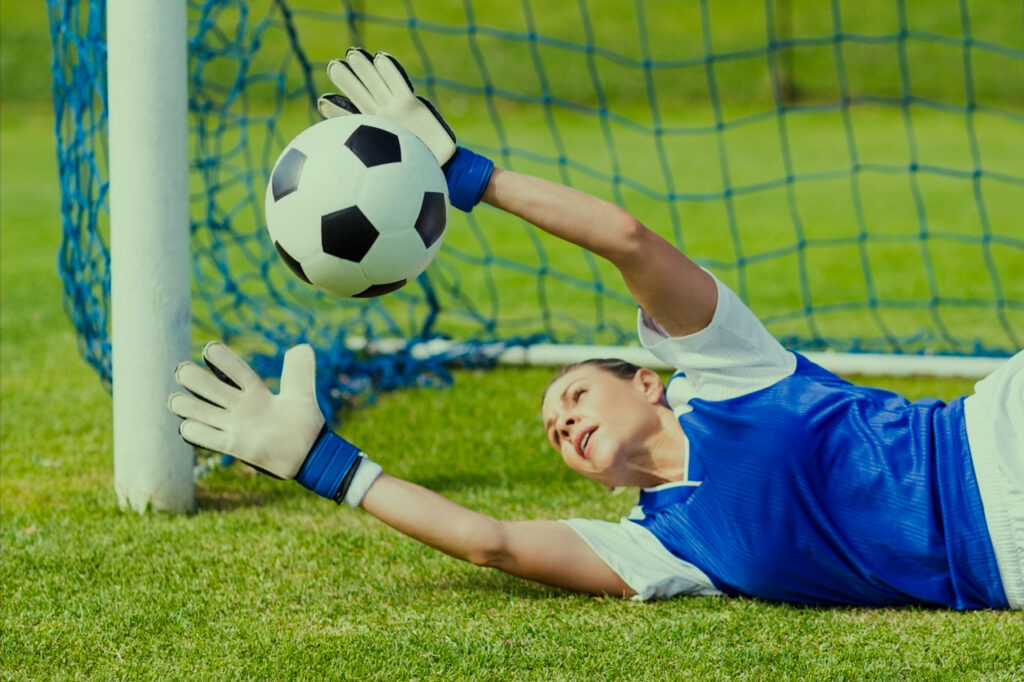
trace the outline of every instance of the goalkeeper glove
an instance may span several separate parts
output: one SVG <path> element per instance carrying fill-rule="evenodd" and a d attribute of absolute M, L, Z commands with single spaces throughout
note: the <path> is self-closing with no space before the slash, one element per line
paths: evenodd
<path fill-rule="evenodd" d="M 349 48 L 344 60 L 335 59 L 327 64 L 328 77 L 344 94 L 325 94 L 319 98 L 318 109 L 324 117 L 329 118 L 356 113 L 381 116 L 406 127 L 428 146 L 444 170 L 448 185 L 451 205 L 468 212 L 480 201 L 493 169 L 493 161 L 457 145 L 454 133 L 430 101 L 414 94 L 412 83 L 401 64 L 389 54 L 380 51 L 373 57 L 363 48 Z"/>
<path fill-rule="evenodd" d="M 252 368 L 223 343 L 211 342 L 202 351 L 209 371 L 191 362 L 182 362 L 175 371 L 176 381 L 191 394 L 175 393 L 169 397 L 168 408 L 184 420 L 178 428 L 182 438 L 192 445 L 229 454 L 274 477 L 294 480 L 319 495 L 356 507 L 382 469 L 354 446 L 327 429 L 315 396 L 315 356 L 312 347 L 305 344 L 293 347 L 285 354 L 279 394 L 272 394 Z"/>

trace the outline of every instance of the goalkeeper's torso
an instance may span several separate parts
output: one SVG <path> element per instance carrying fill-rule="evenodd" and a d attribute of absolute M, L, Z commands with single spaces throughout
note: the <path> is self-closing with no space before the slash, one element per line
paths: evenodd
<path fill-rule="evenodd" d="M 704 474 L 698 487 L 645 492 L 640 499 L 644 517 L 638 520 L 673 553 L 703 570 L 722 592 L 806 603 L 878 605 L 922 602 L 957 608 L 1007 607 L 984 517 L 964 425 L 963 398 L 947 404 L 937 400 L 910 402 L 894 393 L 853 385 L 798 355 L 794 373 L 765 388 L 725 400 L 689 399 L 689 409 L 678 418 L 691 443 L 691 456 Z"/>

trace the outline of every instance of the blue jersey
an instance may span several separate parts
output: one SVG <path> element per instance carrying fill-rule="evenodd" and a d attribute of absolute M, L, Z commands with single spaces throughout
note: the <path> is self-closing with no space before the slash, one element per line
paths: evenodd
<path fill-rule="evenodd" d="M 722 593 L 794 602 L 855 605 L 934 604 L 958 609 L 1007 607 L 977 485 L 964 423 L 963 398 L 947 404 L 937 400 L 910 401 L 890 392 L 853 385 L 797 354 L 795 369 L 787 376 L 758 390 L 718 401 L 692 397 L 678 419 L 690 443 L 690 476 L 701 484 L 642 492 L 640 502 L 643 515 L 634 521 L 649 530 L 671 553 L 701 569 Z M 673 381 L 686 379 L 682 372 Z"/>
<path fill-rule="evenodd" d="M 634 590 L 636 599 L 725 593 L 804 603 L 869 605 L 930 604 L 959 608 L 1024 608 L 1024 351 L 977 384 L 973 395 L 947 404 L 937 400 L 910 401 L 889 392 L 852 385 L 799 355 L 785 350 L 730 289 L 718 280 L 718 302 L 710 325 L 690 335 L 672 337 L 641 310 L 638 314 L 639 340 L 657 359 L 679 369 L 666 388 L 665 399 L 688 438 L 684 477 L 641 492 L 639 504 L 619 523 L 590 519 L 566 520 L 589 546 Z"/>

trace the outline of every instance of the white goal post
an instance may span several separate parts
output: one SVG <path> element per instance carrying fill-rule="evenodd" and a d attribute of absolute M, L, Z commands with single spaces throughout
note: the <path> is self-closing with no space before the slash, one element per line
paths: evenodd
<path fill-rule="evenodd" d="M 181 514 L 195 510 L 192 448 L 177 435 L 178 420 L 165 406 L 174 385 L 172 373 L 177 363 L 190 357 L 191 347 L 187 92 L 187 36 L 186 3 L 175 0 L 107 0 L 107 49 L 111 247 L 111 316 L 114 476 L 119 505 L 141 512 L 151 509 Z"/>

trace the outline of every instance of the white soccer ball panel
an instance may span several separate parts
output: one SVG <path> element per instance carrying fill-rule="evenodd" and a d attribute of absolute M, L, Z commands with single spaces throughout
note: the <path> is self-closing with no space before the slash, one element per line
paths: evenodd
<path fill-rule="evenodd" d="M 361 266 L 368 279 L 374 283 L 385 283 L 405 279 L 411 280 L 423 271 L 421 265 L 426 255 L 426 249 L 415 230 L 408 229 L 395 234 L 381 235 L 362 261 Z"/>
<path fill-rule="evenodd" d="M 391 168 L 372 169 L 367 180 L 363 185 L 358 200 L 361 210 L 382 235 L 400 233 L 409 229 L 416 219 L 422 197 L 422 189 L 417 192 L 418 182 L 410 182 L 404 168 L 404 164 L 397 164 Z"/>
<path fill-rule="evenodd" d="M 417 266 L 419 274 L 424 271 L 434 259 L 442 244 L 446 233 L 446 231 L 441 233 L 440 237 L 428 248 L 425 250 L 423 258 Z"/>
<path fill-rule="evenodd" d="M 352 297 L 370 287 L 373 282 L 369 281 L 360 265 L 322 253 L 319 253 L 301 262 L 307 276 L 314 286 L 328 293 L 343 297 Z"/>
<path fill-rule="evenodd" d="M 281 199 L 273 206 L 267 208 L 267 222 L 272 240 L 282 246 L 292 257 L 301 262 L 322 252 L 319 230 L 307 229 L 307 225 L 314 224 L 319 225 L 321 216 L 316 207 L 305 201 L 299 193 L 294 193 Z"/>
<path fill-rule="evenodd" d="M 411 133 L 405 132 L 399 136 L 402 150 L 402 162 L 374 167 L 368 170 L 360 187 L 357 201 L 364 212 L 381 234 L 394 234 L 408 229 L 415 221 L 419 214 L 424 192 L 444 193 L 447 201 L 447 185 L 443 172 L 429 149 Z"/>

